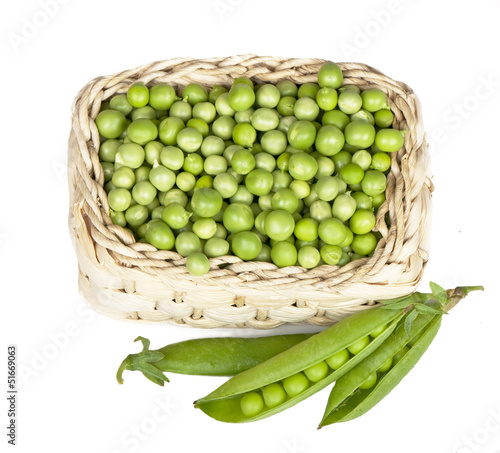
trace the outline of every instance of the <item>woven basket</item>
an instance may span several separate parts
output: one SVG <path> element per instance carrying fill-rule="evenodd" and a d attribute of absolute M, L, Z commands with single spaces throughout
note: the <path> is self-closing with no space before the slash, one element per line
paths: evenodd
<path fill-rule="evenodd" d="M 281 268 L 266 262 L 244 262 L 233 255 L 211 259 L 210 272 L 202 277 L 193 277 L 186 271 L 185 258 L 173 251 L 160 251 L 150 244 L 136 242 L 130 233 L 110 221 L 107 195 L 103 188 L 104 177 L 98 156 L 100 138 L 94 121 L 102 102 L 119 93 L 125 93 L 130 85 L 141 80 L 149 86 L 162 82 L 172 84 L 180 94 L 182 87 L 194 82 L 210 87 L 215 84 L 228 85 L 238 76 L 247 76 L 257 83 L 274 83 L 285 78 L 298 84 L 315 81 L 320 67 L 327 60 L 315 59 L 292 59 L 244 55 L 235 57 L 198 60 L 183 58 L 157 62 L 109 76 L 95 78 L 78 93 L 72 108 L 72 127 L 69 144 L 70 229 L 79 264 L 79 290 L 94 310 L 114 318 L 155 322 L 168 322 L 206 328 L 244 326 L 256 328 L 273 328 L 285 323 L 309 323 L 319 325 L 329 325 L 354 312 L 364 309 L 380 300 L 400 296 L 415 291 L 428 258 L 430 200 L 433 187 L 429 176 L 428 155 L 418 99 L 406 84 L 392 80 L 374 68 L 359 63 L 340 63 L 345 84 L 354 84 L 364 89 L 376 86 L 385 92 L 394 115 L 394 128 L 407 130 L 404 147 L 392 156 L 391 170 L 387 179 L 387 201 L 378 209 L 376 227 L 382 236 L 372 257 L 356 260 L 342 267 L 325 265 L 310 270 L 297 266 Z M 383 220 L 387 213 L 390 218 L 390 229 Z"/>

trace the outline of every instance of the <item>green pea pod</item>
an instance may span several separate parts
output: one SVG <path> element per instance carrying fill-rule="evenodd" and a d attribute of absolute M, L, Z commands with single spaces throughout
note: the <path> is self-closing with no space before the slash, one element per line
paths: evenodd
<path fill-rule="evenodd" d="M 434 338 L 440 326 L 442 315 L 419 315 L 412 325 L 410 336 L 406 333 L 403 325 L 399 326 L 394 335 L 389 338 L 369 357 L 339 379 L 335 384 L 329 397 L 326 409 L 318 428 L 335 423 L 351 420 L 364 414 L 373 407 L 397 386 L 397 385 L 419 360 Z M 360 386 L 382 367 L 384 363 L 391 359 L 404 348 L 409 342 L 418 337 L 415 343 L 390 370 L 384 373 L 378 373 L 377 385 L 368 389 L 360 389 Z"/>
<path fill-rule="evenodd" d="M 116 378 L 119 383 L 123 383 L 122 373 L 126 370 L 134 370 L 141 371 L 145 377 L 157 384 L 162 386 L 170 380 L 162 372 L 170 372 L 180 374 L 214 376 L 231 376 L 250 368 L 282 352 L 314 335 L 315 334 L 297 334 L 269 336 L 254 338 L 234 338 L 228 337 L 195 339 L 171 344 L 157 350 L 149 350 L 150 340 L 139 336 L 135 341 L 141 341 L 144 349 L 140 353 L 127 356 L 118 369 Z"/>
<path fill-rule="evenodd" d="M 352 315 L 323 331 L 254 367 L 235 376 L 207 396 L 198 400 L 193 404 L 212 418 L 225 422 L 239 423 L 259 420 L 277 413 L 296 404 L 332 383 L 355 366 L 379 347 L 395 328 L 404 314 L 404 310 L 384 310 L 378 307 Z M 302 373 L 357 344 L 373 332 L 380 330 L 381 326 L 387 326 L 384 331 L 377 336 L 337 369 L 328 368 L 324 377 L 316 382 L 309 382 Z M 302 376 L 299 381 L 306 383 L 306 388 L 296 394 L 292 394 L 292 388 L 286 393 L 281 391 L 285 398 L 279 401 L 277 405 L 270 406 L 261 402 L 260 391 L 264 396 L 264 387 L 276 384 L 283 385 L 286 391 L 287 380 L 298 375 Z M 256 402 L 257 410 L 245 411 L 242 407 L 243 398 L 249 393 Z"/>

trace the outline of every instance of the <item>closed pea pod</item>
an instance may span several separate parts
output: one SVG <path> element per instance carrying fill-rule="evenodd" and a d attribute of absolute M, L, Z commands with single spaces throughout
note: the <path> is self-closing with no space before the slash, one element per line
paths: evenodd
<path fill-rule="evenodd" d="M 235 376 L 209 395 L 195 402 L 195 406 L 217 420 L 236 423 L 253 421 L 268 417 L 289 407 L 306 398 L 330 384 L 357 364 L 378 347 L 390 335 L 403 313 L 375 308 L 351 316 L 306 340 L 252 368 Z M 388 324 L 386 331 L 374 340 L 357 355 L 352 357 L 335 371 L 329 368 L 325 377 L 315 382 L 307 378 L 307 373 L 315 379 L 320 377 L 323 366 L 319 364 L 370 334 L 371 331 L 376 329 L 382 324 Z M 242 398 L 247 393 L 263 393 L 268 385 L 280 384 L 288 395 L 282 403 L 272 407 L 265 405 L 259 413 L 249 416 L 244 413 L 241 406 Z"/>

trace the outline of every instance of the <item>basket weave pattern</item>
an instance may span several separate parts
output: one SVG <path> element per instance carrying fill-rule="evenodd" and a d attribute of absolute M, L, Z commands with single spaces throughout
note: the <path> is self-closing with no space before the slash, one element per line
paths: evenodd
<path fill-rule="evenodd" d="M 328 325 L 379 300 L 405 295 L 415 290 L 428 259 L 430 201 L 433 188 L 429 175 L 428 154 L 418 101 L 412 90 L 403 83 L 394 81 L 372 67 L 356 63 L 339 63 L 344 75 L 344 84 L 356 84 L 362 89 L 376 86 L 384 91 L 395 116 L 393 126 L 397 129 L 407 129 L 404 148 L 392 155 L 391 170 L 387 178 L 387 201 L 378 209 L 376 227 L 382 236 L 372 257 L 359 259 L 342 267 L 325 265 L 310 270 L 295 266 L 280 269 L 268 262 L 245 262 L 232 255 L 211 259 L 211 270 L 202 277 L 193 277 L 187 271 L 184 258 L 174 251 L 160 251 L 150 244 L 136 242 L 131 234 L 110 220 L 107 195 L 103 188 L 104 176 L 98 155 L 100 140 L 95 120 L 102 102 L 119 93 L 125 93 L 130 85 L 141 80 L 149 86 L 161 82 L 171 84 L 180 93 L 183 87 L 194 82 L 211 88 L 214 84 L 229 86 L 236 77 L 246 76 L 258 83 L 275 83 L 285 77 L 298 84 L 316 81 L 318 70 L 326 60 L 316 59 L 293 59 L 244 55 L 235 57 L 198 60 L 181 58 L 157 62 L 109 76 L 95 78 L 78 93 L 73 105 L 68 161 L 70 200 L 69 226 L 79 265 L 79 288 L 83 296 L 94 309 L 113 318 L 176 323 L 208 328 L 232 326 L 248 326 L 256 328 L 272 328 L 285 323 L 309 323 L 319 325 Z M 390 228 L 385 221 L 386 213 L 390 219 Z"/>

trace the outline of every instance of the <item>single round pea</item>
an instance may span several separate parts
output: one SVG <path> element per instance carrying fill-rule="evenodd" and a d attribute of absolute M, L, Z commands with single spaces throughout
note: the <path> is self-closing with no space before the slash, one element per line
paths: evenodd
<path fill-rule="evenodd" d="M 287 241 L 280 241 L 272 245 L 271 254 L 271 259 L 273 263 L 279 267 L 295 266 L 298 257 L 297 250 L 295 245 Z"/>
<path fill-rule="evenodd" d="M 377 170 L 381 172 L 384 172 L 390 169 L 391 165 L 391 160 L 390 156 L 386 153 L 382 152 L 376 152 L 371 158 L 370 169 L 375 170 Z"/>
<path fill-rule="evenodd" d="M 137 82 L 130 86 L 127 92 L 127 99 L 130 105 L 136 108 L 140 108 L 145 106 L 148 104 L 150 95 L 149 89 L 145 86 L 144 82 Z"/>
<path fill-rule="evenodd" d="M 336 218 L 328 218 L 321 221 L 318 228 L 318 234 L 321 240 L 330 245 L 337 245 L 341 244 L 344 240 L 346 236 L 346 228 L 340 220 Z"/>
<path fill-rule="evenodd" d="M 135 201 L 140 204 L 145 206 L 149 204 L 153 201 L 157 194 L 157 190 L 153 184 L 149 181 L 141 181 L 136 183 L 132 190 L 132 196 Z"/>
<path fill-rule="evenodd" d="M 237 192 L 238 188 L 238 182 L 234 176 L 226 172 L 220 173 L 216 175 L 213 181 L 213 188 L 224 198 L 229 198 L 233 196 Z"/>
<path fill-rule="evenodd" d="M 178 132 L 177 138 L 177 144 L 179 148 L 185 152 L 190 153 L 197 151 L 200 147 L 203 140 L 203 135 L 196 129 L 187 127 Z"/>
<path fill-rule="evenodd" d="M 203 172 L 204 166 L 204 162 L 202 156 L 196 153 L 190 153 L 185 156 L 183 164 L 183 170 L 191 173 L 196 176 Z"/>
<path fill-rule="evenodd" d="M 248 85 L 244 83 L 239 83 L 237 84 L 233 84 L 228 94 L 228 102 L 231 108 L 236 111 L 242 111 L 252 107 L 255 101 L 255 94 L 252 88 Z"/>
<path fill-rule="evenodd" d="M 109 139 L 102 142 L 99 148 L 99 158 L 101 162 L 107 162 L 114 163 L 116 155 L 118 148 L 123 144 L 119 140 L 115 139 Z"/>
<path fill-rule="evenodd" d="M 180 172 L 175 178 L 175 183 L 178 188 L 184 192 L 188 192 L 194 189 L 196 182 L 196 178 L 192 173 L 186 172 Z"/>
<path fill-rule="evenodd" d="M 254 199 L 254 196 L 248 189 L 245 185 L 239 185 L 235 194 L 231 197 L 230 198 L 230 203 L 240 203 L 245 204 L 249 206 L 253 203 Z"/>
<path fill-rule="evenodd" d="M 304 246 L 299 249 L 298 254 L 298 261 L 299 265 L 307 269 L 311 269 L 317 266 L 321 259 L 320 251 L 316 247 L 310 246 Z M 306 373 L 307 376 L 307 370 Z"/>
<path fill-rule="evenodd" d="M 316 137 L 316 128 L 312 122 L 308 121 L 296 121 L 291 124 L 288 130 L 287 137 L 289 142 L 292 147 L 298 150 L 304 150 L 310 147 L 314 144 Z"/>
<path fill-rule="evenodd" d="M 249 205 L 244 204 L 240 203 L 230 203 L 223 213 L 223 225 L 229 232 L 233 233 L 237 233 L 241 231 L 248 231 L 252 229 L 254 224 L 254 215 L 252 210 Z"/>
<path fill-rule="evenodd" d="M 176 177 L 175 173 L 171 170 L 161 165 L 155 165 L 151 170 L 149 174 L 149 181 L 160 191 L 166 192 L 171 189 L 174 185 L 176 181 Z"/>
<path fill-rule="evenodd" d="M 343 132 L 345 128 L 350 121 L 350 117 L 343 112 L 339 110 L 330 110 L 332 111 L 325 112 L 323 116 L 321 121 L 323 126 L 330 125 L 335 126 Z"/>
<path fill-rule="evenodd" d="M 387 371 L 392 368 L 393 358 L 391 357 L 382 365 L 381 365 L 377 371 L 382 373 Z"/>
<path fill-rule="evenodd" d="M 225 239 L 216 237 L 216 235 L 213 237 L 208 239 L 205 245 L 203 250 L 207 257 L 212 258 L 228 255 L 230 246 L 228 242 Z"/>
<path fill-rule="evenodd" d="M 133 227 L 139 227 L 145 223 L 149 216 L 149 212 L 147 206 L 137 205 L 131 206 L 127 209 L 125 213 L 125 217 L 129 225 Z"/>
<path fill-rule="evenodd" d="M 227 163 L 226 159 L 222 156 L 216 155 L 211 155 L 206 158 L 204 162 L 204 170 L 208 175 L 212 175 L 214 176 L 227 171 Z"/>
<path fill-rule="evenodd" d="M 193 231 L 200 239 L 204 239 L 206 240 L 212 238 L 215 234 L 217 230 L 217 225 L 214 219 L 210 218 L 203 218 L 196 220 L 193 224 Z"/>
<path fill-rule="evenodd" d="M 336 370 L 343 366 L 349 359 L 349 353 L 346 348 L 341 350 L 328 358 L 324 360 L 330 368 L 334 370 Z"/>
<path fill-rule="evenodd" d="M 374 113 L 374 120 L 376 125 L 381 128 L 387 128 L 392 126 L 394 118 L 394 115 L 390 110 L 386 109 L 381 109 L 383 110 L 379 110 Z"/>
<path fill-rule="evenodd" d="M 310 193 L 311 189 L 309 184 L 305 181 L 296 180 L 292 180 L 289 186 L 290 189 L 293 190 L 299 199 L 303 199 L 307 197 Z"/>
<path fill-rule="evenodd" d="M 255 392 L 250 392 L 243 395 L 240 402 L 240 406 L 241 410 L 246 417 L 252 417 L 258 414 L 263 410 L 264 406 L 264 402 L 260 394 Z"/>
<path fill-rule="evenodd" d="M 150 92 L 149 103 L 154 109 L 159 110 L 169 110 L 176 99 L 176 95 L 175 91 L 173 87 L 167 84 L 163 83 L 159 83 L 151 87 Z"/>
<path fill-rule="evenodd" d="M 104 110 L 99 113 L 96 118 L 95 122 L 98 129 L 100 135 L 106 138 L 111 139 L 115 139 L 121 136 L 127 127 L 128 122 L 125 116 L 122 112 L 115 110 Z"/>
<path fill-rule="evenodd" d="M 340 246 L 326 244 L 321 247 L 320 251 L 321 257 L 324 262 L 329 265 L 338 265 L 342 257 L 342 250 Z"/>
<path fill-rule="evenodd" d="M 370 112 L 374 112 L 388 107 L 386 94 L 382 90 L 375 88 L 371 89 L 366 89 L 361 92 L 362 103 L 363 109 L 364 109 Z"/>
<path fill-rule="evenodd" d="M 375 220 L 375 216 L 371 210 L 357 210 L 351 217 L 349 220 L 349 226 L 353 233 L 359 235 L 365 234 L 369 232 L 374 228 L 376 219 Z"/>
<path fill-rule="evenodd" d="M 220 95 L 215 102 L 215 107 L 218 114 L 222 116 L 227 116 L 232 117 L 235 115 L 236 111 L 229 105 L 228 96 L 229 96 L 227 92 L 225 92 Z"/>
<path fill-rule="evenodd" d="M 286 399 L 286 395 L 285 391 L 280 383 L 273 383 L 266 386 L 262 389 L 263 398 L 266 406 L 270 408 L 276 407 L 283 403 Z"/>
<path fill-rule="evenodd" d="M 348 115 L 351 115 L 359 111 L 362 105 L 362 100 L 361 96 L 357 93 L 350 90 L 345 91 L 341 92 L 338 98 L 338 106 L 340 110 Z"/>
<path fill-rule="evenodd" d="M 160 123 L 159 128 L 159 137 L 161 142 L 165 145 L 176 145 L 177 141 L 177 136 L 180 131 L 184 129 L 185 125 L 184 121 L 179 118 L 170 116 L 166 118 Z"/>
<path fill-rule="evenodd" d="M 271 247 L 263 242 L 261 251 L 258 256 L 253 260 L 256 261 L 262 261 L 271 263 L 272 262 L 271 255 Z"/>
<path fill-rule="evenodd" d="M 156 206 L 152 211 L 150 215 L 151 215 L 151 219 L 161 219 L 163 210 L 164 210 L 164 206 Z"/>
<path fill-rule="evenodd" d="M 194 276 L 200 276 L 205 275 L 209 271 L 210 267 L 210 262 L 208 258 L 203 253 L 199 252 L 195 252 L 187 256 L 186 262 L 186 267 L 189 273 Z"/>
<path fill-rule="evenodd" d="M 309 387 L 309 382 L 306 376 L 302 373 L 298 373 L 283 379 L 283 385 L 284 389 L 288 396 L 292 398 L 298 395 L 304 391 Z"/>
<path fill-rule="evenodd" d="M 343 81 L 343 76 L 342 71 L 338 65 L 334 63 L 324 63 L 318 73 L 318 83 L 320 87 L 325 87 L 338 88 L 342 85 Z"/>
<path fill-rule="evenodd" d="M 295 193 L 291 189 L 287 188 L 281 188 L 276 191 L 272 197 L 271 202 L 271 206 L 273 210 L 284 210 L 292 214 L 297 210 L 299 204 L 299 200 Z"/>
<path fill-rule="evenodd" d="M 184 100 L 180 101 L 175 101 L 172 105 L 169 111 L 169 117 L 175 117 L 182 120 L 185 123 L 192 118 L 192 107 L 189 103 Z"/>
<path fill-rule="evenodd" d="M 311 82 L 308 82 L 301 84 L 298 88 L 297 96 L 299 99 L 305 97 L 309 97 L 313 99 L 315 99 L 320 87 L 317 83 Z"/>
<path fill-rule="evenodd" d="M 111 181 L 113 176 L 115 172 L 115 167 L 113 163 L 107 162 L 102 162 L 101 164 L 104 176 L 104 179 L 106 183 Z M 124 168 L 122 167 L 121 167 L 119 168 Z"/>
<path fill-rule="evenodd" d="M 162 220 L 171 228 L 175 229 L 179 229 L 185 227 L 188 223 L 193 213 L 187 211 L 181 204 L 175 203 L 171 203 L 163 209 L 162 214 Z"/>
<path fill-rule="evenodd" d="M 265 170 L 258 169 L 254 169 L 246 176 L 245 181 L 245 185 L 249 191 L 253 194 L 257 196 L 261 196 L 270 193 L 273 186 L 273 175 L 269 172 Z"/>
<path fill-rule="evenodd" d="M 183 151 L 179 148 L 174 146 L 167 146 L 162 149 L 160 154 L 159 159 L 163 166 L 167 168 L 175 171 L 181 169 L 184 163 L 184 155 Z"/>
<path fill-rule="evenodd" d="M 257 137 L 257 133 L 255 129 L 251 124 L 247 123 L 239 123 L 234 126 L 232 133 L 232 138 L 235 144 L 248 148 L 252 146 L 255 141 Z"/>
<path fill-rule="evenodd" d="M 124 227 L 126 227 L 127 223 L 124 212 L 117 212 L 110 209 L 110 217 L 113 223 L 113 224 L 118 225 Z"/>
<path fill-rule="evenodd" d="M 381 194 L 372 197 L 372 199 L 373 209 L 377 210 L 386 200 L 386 198 L 385 193 L 379 193 Z"/>
<path fill-rule="evenodd" d="M 298 92 L 298 88 L 296 84 L 293 82 L 289 80 L 285 79 L 279 81 L 276 85 L 276 87 L 280 93 L 281 97 L 287 96 L 296 97 Z"/>
<path fill-rule="evenodd" d="M 364 171 L 360 166 L 352 162 L 345 165 L 341 168 L 339 172 L 339 176 L 348 184 L 356 184 L 360 183 L 365 175 Z"/>
<path fill-rule="evenodd" d="M 146 241 L 160 250 L 170 250 L 173 248 L 175 241 L 174 235 L 169 226 L 159 219 L 155 219 L 148 222 L 148 227 L 146 231 L 145 237 Z"/>
<path fill-rule="evenodd" d="M 278 104 L 276 108 L 279 114 L 283 116 L 293 116 L 294 112 L 294 106 L 297 101 L 298 100 L 294 97 L 290 96 L 284 96 L 279 100 Z"/>
<path fill-rule="evenodd" d="M 196 130 L 201 134 L 203 139 L 207 137 L 210 131 L 210 127 L 206 122 L 201 119 L 197 118 L 192 118 L 188 120 L 186 124 L 186 128 L 191 128 Z"/>
<path fill-rule="evenodd" d="M 188 103 L 192 106 L 198 103 L 207 102 L 208 100 L 208 93 L 207 89 L 203 86 L 199 84 L 195 83 L 190 83 L 183 89 L 182 94 L 182 98 L 187 100 Z"/>
<path fill-rule="evenodd" d="M 347 348 L 350 353 L 354 355 L 356 355 L 362 351 L 370 342 L 370 340 L 369 336 L 366 336 L 361 338 L 352 344 Z"/>
<path fill-rule="evenodd" d="M 256 102 L 258 106 L 265 108 L 273 109 L 277 106 L 281 96 L 279 89 L 275 86 L 271 84 L 264 84 L 256 93 Z"/>
<path fill-rule="evenodd" d="M 326 176 L 330 176 L 334 173 L 335 169 L 335 165 L 333 159 L 329 157 L 322 155 L 318 153 L 317 154 L 313 153 L 318 163 L 318 171 L 315 177 L 319 179 Z"/>
<path fill-rule="evenodd" d="M 287 136 L 282 131 L 276 130 L 271 130 L 264 133 L 261 138 L 261 145 L 263 150 L 268 153 L 274 156 L 279 155 L 286 151 L 287 143 Z"/>
<path fill-rule="evenodd" d="M 119 147 L 115 159 L 115 163 L 119 166 L 126 166 L 130 168 L 134 169 L 138 168 L 143 165 L 145 158 L 145 152 L 143 147 L 137 144 L 133 143 L 125 143 Z"/>
<path fill-rule="evenodd" d="M 335 199 L 338 195 L 339 187 L 337 180 L 331 176 L 325 176 L 317 180 L 316 185 L 316 192 L 320 200 L 327 201 L 331 201 Z"/>
<path fill-rule="evenodd" d="M 345 139 L 347 144 L 364 149 L 368 148 L 374 143 L 376 134 L 374 126 L 367 122 L 363 121 L 354 121 L 347 124 L 344 131 Z"/>
<path fill-rule="evenodd" d="M 356 192 L 351 193 L 352 198 L 356 201 L 356 209 L 372 209 L 373 206 L 371 197 L 370 197 L 363 192 L 359 191 L 354 191 Z"/>
<path fill-rule="evenodd" d="M 317 151 L 322 154 L 326 156 L 332 156 L 340 152 L 345 144 L 345 140 L 344 135 L 341 130 L 337 127 L 333 125 L 325 125 L 320 128 L 317 134 L 315 142 L 315 146 Z"/>
<path fill-rule="evenodd" d="M 127 97 L 125 94 L 119 94 L 114 96 L 110 99 L 110 103 L 109 105 L 112 110 L 118 110 L 126 116 L 126 115 L 130 114 L 133 109 L 133 106 L 128 102 Z"/>
<path fill-rule="evenodd" d="M 303 218 L 298 221 L 295 226 L 294 233 L 297 239 L 304 241 L 313 241 L 318 238 L 318 227 L 319 223 L 317 220 L 310 218 Z"/>
<path fill-rule="evenodd" d="M 354 237 L 351 246 L 354 252 L 360 255 L 368 255 L 374 251 L 377 244 L 377 239 L 371 231 L 367 233 L 354 235 Z"/>
<path fill-rule="evenodd" d="M 161 205 L 166 206 L 172 203 L 178 203 L 185 207 L 188 203 L 188 198 L 186 194 L 182 191 L 178 189 L 174 188 L 166 192 L 161 192 L 158 197 Z"/>
<path fill-rule="evenodd" d="M 332 214 L 331 205 L 327 202 L 322 200 L 316 199 L 318 200 L 313 201 L 309 207 L 309 213 L 310 217 L 320 222 L 326 219 L 333 218 Z"/>
<path fill-rule="evenodd" d="M 220 194 L 215 190 L 210 188 L 201 188 L 195 191 L 191 199 L 191 206 L 194 212 L 200 216 L 207 218 L 212 217 L 217 214 L 220 210 L 222 206 L 222 198 Z"/>
<path fill-rule="evenodd" d="M 316 160 L 309 154 L 303 152 L 299 152 L 294 154 L 290 157 L 289 164 L 289 172 L 291 176 L 295 179 L 307 181 L 315 177 L 318 170 L 318 164 Z"/>
<path fill-rule="evenodd" d="M 375 145 L 380 151 L 385 152 L 397 152 L 403 147 L 404 143 L 404 136 L 406 131 L 402 131 L 394 129 L 380 129 L 377 133 L 375 137 Z"/>
<path fill-rule="evenodd" d="M 354 153 L 352 157 L 352 163 L 357 165 L 364 171 L 368 170 L 369 169 L 372 162 L 372 157 L 370 153 L 368 151 L 364 150 L 359 150 Z"/>
<path fill-rule="evenodd" d="M 259 108 L 252 113 L 251 119 L 251 123 L 255 130 L 260 131 L 267 131 L 272 130 L 277 128 L 279 124 L 279 116 L 276 110 L 268 108 Z"/>
<path fill-rule="evenodd" d="M 130 191 L 124 188 L 116 188 L 111 190 L 108 194 L 108 200 L 110 207 L 113 211 L 118 212 L 126 211 L 129 207 L 132 201 L 132 197 Z"/>
<path fill-rule="evenodd" d="M 318 105 L 322 110 L 326 111 L 330 111 L 334 109 L 337 105 L 338 99 L 338 94 L 335 88 L 327 87 L 322 87 L 318 92 L 316 97 L 316 101 Z"/>
<path fill-rule="evenodd" d="M 308 379 L 310 381 L 315 383 L 320 381 L 326 377 L 329 371 L 329 367 L 325 361 L 322 361 L 304 370 L 304 373 Z"/>
<path fill-rule="evenodd" d="M 314 121 L 317 117 L 319 113 L 319 107 L 315 100 L 309 97 L 303 97 L 298 99 L 294 106 L 294 115 L 298 120 L 309 121 Z"/>
<path fill-rule="evenodd" d="M 255 159 L 253 155 L 250 151 L 243 149 L 237 149 L 234 153 L 231 159 L 231 166 L 236 173 L 240 174 L 245 175 L 249 173 L 255 168 Z"/>
<path fill-rule="evenodd" d="M 386 188 L 386 176 L 381 172 L 377 170 L 367 170 L 361 182 L 361 188 L 363 192 L 369 196 L 373 197 L 378 195 L 384 192 Z"/>
<path fill-rule="evenodd" d="M 188 231 L 184 231 L 179 233 L 175 239 L 175 248 L 177 252 L 181 255 L 185 257 L 192 253 L 200 251 L 201 246 L 201 242 L 198 236 L 192 232 Z"/>
<path fill-rule="evenodd" d="M 258 169 L 264 170 L 268 172 L 272 172 L 276 169 L 277 161 L 273 156 L 266 152 L 259 152 L 254 155 L 255 161 L 255 168 Z"/>
<path fill-rule="evenodd" d="M 271 239 L 278 241 L 284 241 L 293 233 L 295 226 L 295 222 L 293 216 L 289 212 L 282 210 L 274 210 L 268 215 L 265 220 L 265 231 L 267 236 Z"/>
<path fill-rule="evenodd" d="M 136 179 L 135 174 L 133 170 L 127 167 L 121 167 L 114 171 L 111 179 L 113 183 L 116 188 L 122 188 L 130 190 L 135 185 Z"/>
<path fill-rule="evenodd" d="M 262 243 L 259 237 L 255 232 L 249 231 L 242 231 L 235 234 L 232 240 L 231 244 L 231 248 L 234 254 L 240 258 L 246 261 L 250 261 L 256 258 L 260 252 L 262 247 Z"/>
<path fill-rule="evenodd" d="M 372 114 L 366 110 L 362 109 L 361 109 L 355 113 L 350 115 L 350 121 L 364 121 L 369 123 L 372 125 L 376 124 L 375 123 L 374 118 Z"/>
<path fill-rule="evenodd" d="M 368 389 L 372 387 L 376 384 L 377 380 L 377 374 L 376 372 L 372 374 L 360 385 L 359 384 L 359 389 Z"/>
<path fill-rule="evenodd" d="M 135 121 L 139 119 L 143 119 L 156 120 L 156 112 L 150 105 L 135 109 L 131 112 L 132 121 Z"/>

